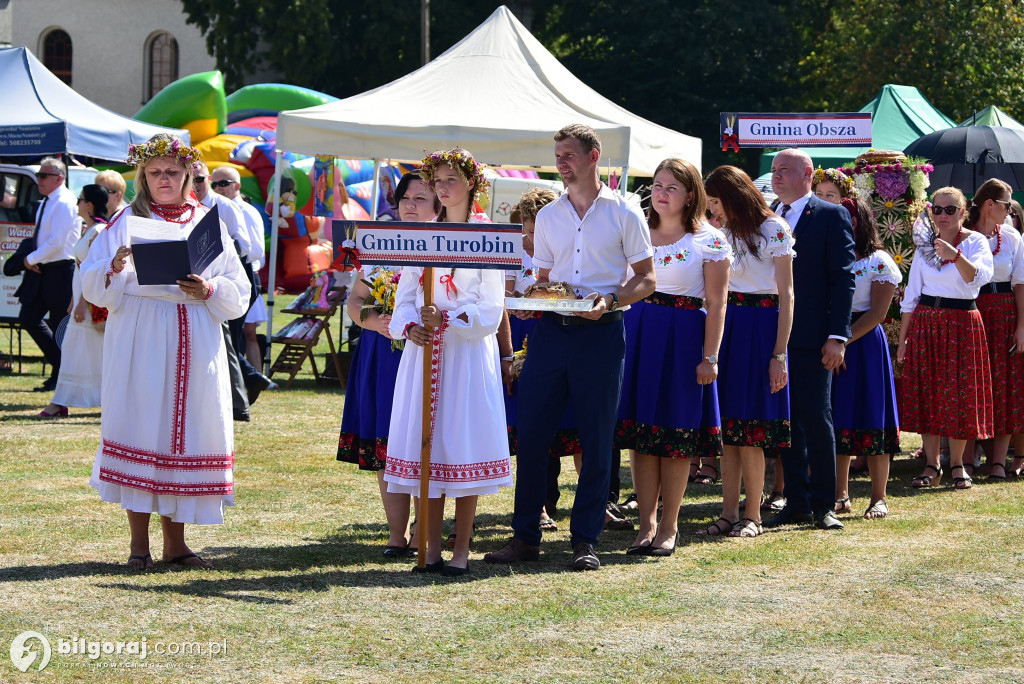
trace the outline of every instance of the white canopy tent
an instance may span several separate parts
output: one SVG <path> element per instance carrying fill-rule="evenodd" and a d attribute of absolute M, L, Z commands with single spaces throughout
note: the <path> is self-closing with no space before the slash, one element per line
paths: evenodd
<path fill-rule="evenodd" d="M 685 159 L 700 169 L 702 141 L 653 123 L 630 112 L 597 93 L 572 74 L 523 26 L 507 7 L 502 6 L 460 42 L 422 68 L 379 88 L 332 103 L 279 113 L 272 227 L 267 339 L 272 338 L 273 296 L 276 275 L 278 210 L 284 151 L 375 160 L 372 207 L 378 206 L 380 160 L 416 162 L 432 150 L 460 147 L 470 150 L 478 161 L 493 166 L 553 171 L 553 133 L 569 123 L 583 123 L 595 129 L 602 139 L 602 169 L 622 171 L 624 189 L 628 174 L 652 176 L 658 163 L 669 156 Z"/>
<path fill-rule="evenodd" d="M 669 156 L 684 158 L 700 168 L 701 140 L 663 127 L 633 114 L 592 90 L 559 63 L 504 5 L 500 7 L 467 37 L 422 68 L 376 89 L 329 104 L 279 114 L 277 148 L 307 154 L 332 154 L 340 157 L 418 161 L 426 151 L 461 146 L 471 151 L 479 161 L 492 165 L 553 170 L 553 133 L 566 124 L 579 122 L 592 126 L 602 138 L 602 167 L 620 168 L 627 174 L 651 175 L 659 162 Z"/>

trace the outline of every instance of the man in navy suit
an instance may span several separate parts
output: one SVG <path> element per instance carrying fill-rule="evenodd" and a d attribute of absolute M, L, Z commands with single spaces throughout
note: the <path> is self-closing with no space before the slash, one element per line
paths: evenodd
<path fill-rule="evenodd" d="M 813 523 L 820 528 L 841 530 L 844 526 L 833 513 L 836 482 L 836 453 L 831 411 L 831 384 L 833 371 L 843 364 L 846 343 L 850 336 L 851 311 L 855 280 L 852 267 L 856 259 L 851 219 L 846 208 L 817 199 L 811 192 L 813 168 L 809 155 L 797 149 L 789 149 L 776 154 L 772 170 L 773 190 L 780 200 L 775 211 L 789 223 L 794 232 L 796 257 L 793 262 L 794 318 L 788 349 L 792 435 L 791 448 L 782 452 L 787 504 L 784 510 L 765 523 L 765 528 L 795 523 Z"/>

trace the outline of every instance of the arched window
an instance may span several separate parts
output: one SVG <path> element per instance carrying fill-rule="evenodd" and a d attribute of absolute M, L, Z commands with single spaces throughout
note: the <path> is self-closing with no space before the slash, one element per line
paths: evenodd
<path fill-rule="evenodd" d="M 49 32 L 45 37 L 43 43 L 43 63 L 48 69 L 69 86 L 72 86 L 72 42 L 68 33 L 60 29 L 56 29 Z"/>
<path fill-rule="evenodd" d="M 152 98 L 163 88 L 178 78 L 179 54 L 177 41 L 169 33 L 161 33 L 152 39 L 149 45 L 149 91 L 147 95 L 147 100 Z"/>

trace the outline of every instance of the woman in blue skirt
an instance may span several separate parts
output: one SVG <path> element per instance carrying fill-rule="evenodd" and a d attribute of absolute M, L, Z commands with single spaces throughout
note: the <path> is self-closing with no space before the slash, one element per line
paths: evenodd
<path fill-rule="evenodd" d="M 764 484 L 764 453 L 790 445 L 789 401 L 786 352 L 793 315 L 792 265 L 794 240 L 787 223 L 773 213 L 747 174 L 735 167 L 721 166 L 712 171 L 704 182 L 710 211 L 719 218 L 733 251 L 721 352 L 721 369 L 718 381 L 724 445 L 722 462 L 723 508 L 721 518 L 697 534 L 708 536 L 756 537 L 761 534 L 760 502 Z M 739 503 L 741 481 L 747 494 L 744 515 L 740 520 Z"/>
<path fill-rule="evenodd" d="M 832 407 L 837 457 L 837 489 L 835 507 L 837 513 L 850 511 L 852 507 L 848 491 L 850 461 L 852 457 L 866 456 L 872 485 L 871 501 L 864 515 L 868 519 L 884 518 L 888 513 L 886 488 L 889 472 L 889 454 L 899 452 L 899 431 L 895 388 L 888 342 L 881 325 L 886 316 L 896 288 L 902 280 L 902 274 L 890 255 L 884 251 L 871 210 L 863 200 L 842 199 L 842 204 L 851 214 L 857 259 L 853 267 L 856 279 L 852 311 L 852 333 L 847 345 L 844 366 L 836 373 L 832 385 Z"/>
<path fill-rule="evenodd" d="M 388 559 L 415 555 L 410 532 L 410 495 L 389 493 L 383 478 L 387 452 L 387 443 L 396 378 L 402 351 L 392 348 L 392 338 L 387 330 L 392 316 L 370 311 L 365 320 L 361 320 L 361 308 L 371 291 L 363 281 L 369 275 L 382 270 L 391 275 L 398 275 L 385 267 L 375 267 L 367 273 L 357 271 L 355 284 L 347 302 L 349 316 L 363 328 L 352 360 L 346 388 L 346 395 L 336 460 L 357 464 L 360 470 L 375 471 L 389 530 L 389 537 L 383 553 Z M 401 221 L 431 222 L 440 211 L 440 203 L 429 185 L 414 171 L 402 177 L 394 194 Z"/>
<path fill-rule="evenodd" d="M 716 386 L 719 346 L 722 338 L 731 249 L 724 233 L 705 222 L 706 200 L 699 171 L 690 163 L 677 158 L 661 161 L 654 174 L 648 221 L 653 242 L 657 291 L 631 307 L 620 414 L 617 444 L 634 450 L 632 478 L 639 508 L 639 532 L 628 554 L 666 557 L 674 552 L 678 535 L 677 518 L 688 479 L 690 458 L 720 455 L 723 449 Z M 656 521 L 659 494 L 663 504 L 661 522 Z"/>

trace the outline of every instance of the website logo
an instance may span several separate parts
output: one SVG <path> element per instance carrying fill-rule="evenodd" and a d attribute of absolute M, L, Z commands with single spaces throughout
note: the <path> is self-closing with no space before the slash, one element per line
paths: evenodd
<path fill-rule="evenodd" d="M 39 655 L 36 649 L 25 643 L 34 639 L 39 641 L 42 646 L 42 658 L 36 670 L 42 671 L 50 661 L 51 655 L 51 647 L 45 636 L 35 631 L 25 631 L 17 636 L 12 642 L 10 648 L 10 658 L 15 667 L 22 672 L 26 672 Z"/>

